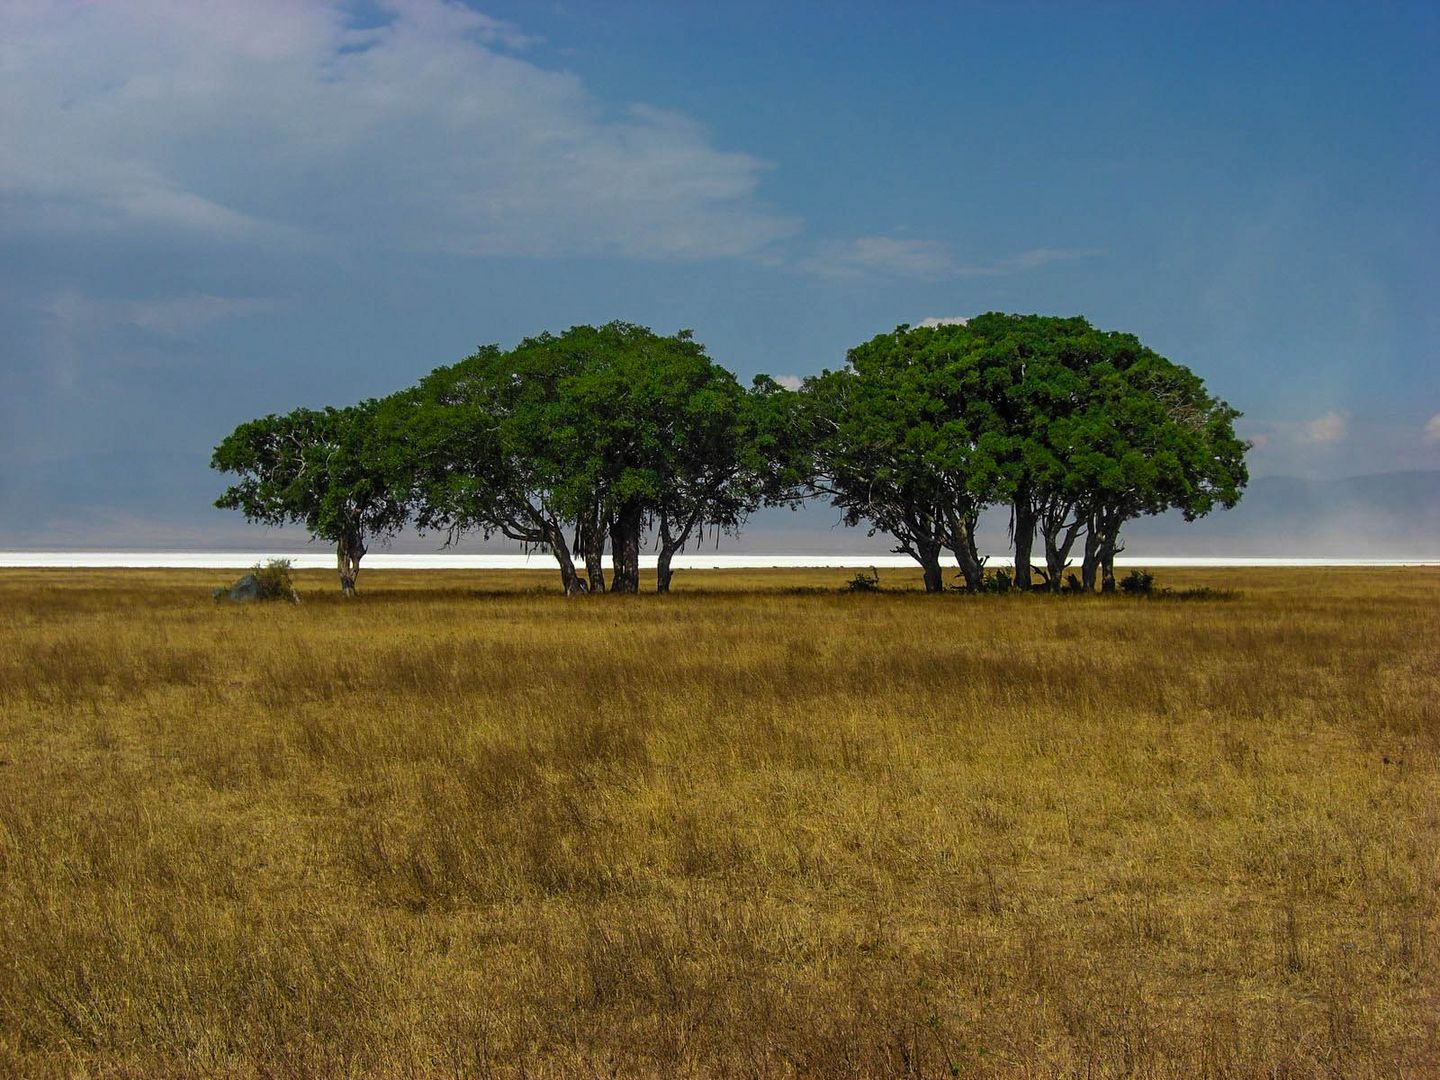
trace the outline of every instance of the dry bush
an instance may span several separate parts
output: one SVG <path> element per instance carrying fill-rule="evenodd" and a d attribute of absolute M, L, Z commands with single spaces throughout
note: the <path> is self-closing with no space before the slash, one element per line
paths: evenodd
<path fill-rule="evenodd" d="M 0 572 L 0 914 L 0 1074 L 109 1077 L 572 1076 L 1420 1076 L 1434 1073 L 1440 961 L 1440 666 L 1435 651 L 1440 573 L 1362 571 L 1168 572 L 1167 587 L 1233 586 L 1239 594 L 1166 605 L 1118 597 L 922 596 L 897 572 L 878 595 L 845 592 L 845 571 L 682 574 L 675 596 L 562 600 L 536 575 L 374 572 L 365 597 L 342 604 L 322 575 L 297 574 L 305 605 L 215 608 L 201 572 Z"/>

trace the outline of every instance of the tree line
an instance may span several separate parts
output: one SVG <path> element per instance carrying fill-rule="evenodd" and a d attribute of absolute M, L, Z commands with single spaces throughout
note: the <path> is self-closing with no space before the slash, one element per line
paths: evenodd
<path fill-rule="evenodd" d="M 657 592 L 670 590 L 673 555 L 710 534 L 736 534 L 755 510 L 828 498 L 849 525 L 887 534 L 922 567 L 926 591 L 944 590 L 943 554 L 954 556 L 965 590 L 984 587 L 984 562 L 976 547 L 977 520 L 988 507 L 1008 507 L 1016 588 L 1062 589 L 1062 576 L 1079 544 L 1082 589 L 1113 591 L 1121 528 L 1131 519 L 1178 509 L 1187 521 L 1236 504 L 1247 481 L 1246 443 L 1233 432 L 1238 412 L 1206 391 L 1202 379 L 1126 334 L 1095 329 L 1086 319 L 991 313 L 960 323 L 918 328 L 903 325 L 850 350 L 844 366 L 808 378 L 794 391 L 761 374 L 746 388 L 685 330 L 666 337 L 622 321 L 529 337 L 508 351 L 492 344 L 390 396 L 339 408 L 303 409 L 242 423 L 216 447 L 211 466 L 236 478 L 215 503 L 270 526 L 297 523 L 336 547 L 340 588 L 352 596 L 366 549 L 408 525 L 447 536 L 502 536 L 554 554 L 565 593 L 638 592 L 640 551 L 649 544 L 657 555 Z M 1044 567 L 1033 565 L 1038 542 Z"/>

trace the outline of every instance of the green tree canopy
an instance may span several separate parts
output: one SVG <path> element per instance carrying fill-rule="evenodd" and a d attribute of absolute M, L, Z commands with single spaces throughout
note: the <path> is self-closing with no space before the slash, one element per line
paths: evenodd
<path fill-rule="evenodd" d="M 865 522 L 897 539 L 897 551 L 914 557 L 922 566 L 927 592 L 944 589 L 939 554 L 948 548 L 955 556 L 968 586 L 979 587 L 982 567 L 975 545 L 975 526 L 980 513 L 1003 490 L 1005 445 L 983 385 L 987 369 L 965 325 L 915 329 L 902 326 L 849 351 L 847 367 L 807 380 L 805 389 L 812 405 L 814 490 L 829 496 L 851 526 Z"/>
<path fill-rule="evenodd" d="M 930 328 L 900 327 L 849 351 L 846 368 L 811 379 L 806 385 L 815 425 L 814 489 L 830 496 L 850 524 L 866 523 L 897 538 L 898 549 L 921 562 L 928 590 L 941 588 L 940 551 L 952 551 L 970 588 L 980 585 L 981 565 L 974 539 L 977 517 L 991 503 L 1009 504 L 1018 584 L 1030 587 L 1031 545 L 1037 529 L 1044 542 L 1049 586 L 1058 590 L 1062 570 L 1079 535 L 1086 535 L 1086 580 L 1092 584 L 1097 567 L 1109 588 L 1120 525 L 1136 516 L 1178 509 L 1189 521 L 1217 506 L 1234 506 L 1246 481 L 1244 443 L 1233 434 L 1237 411 L 1207 394 L 1198 376 L 1141 345 L 1133 335 L 1099 331 L 1082 319 L 988 313 L 963 323 Z"/>
<path fill-rule="evenodd" d="M 545 547 L 557 556 L 566 592 L 605 589 L 601 560 L 608 541 L 614 558 L 613 590 L 636 591 L 640 549 L 648 528 L 659 528 L 660 589 L 668 588 L 670 558 L 705 527 L 734 531 L 760 502 L 778 498 L 794 467 L 776 466 L 770 455 L 783 444 L 777 420 L 787 393 L 765 379 L 748 392 L 685 331 L 662 337 L 643 327 L 617 322 L 598 327 L 579 326 L 526 339 L 509 352 L 489 345 L 454 366 L 438 369 L 393 405 L 423 527 L 501 535 Z M 584 580 L 574 566 L 577 556 L 586 564 Z"/>
<path fill-rule="evenodd" d="M 215 448 L 211 467 L 239 477 L 216 501 L 217 507 L 240 510 L 249 520 L 270 525 L 301 524 L 315 537 L 335 543 L 340 586 L 345 595 L 354 595 L 361 560 L 373 538 L 392 534 L 404 525 L 409 510 L 406 498 L 392 487 L 385 462 L 394 450 L 380 435 L 375 421 L 382 403 L 368 401 L 348 408 L 298 409 L 284 415 L 271 415 L 242 424 Z"/>
<path fill-rule="evenodd" d="M 1218 507 L 1229 509 L 1238 502 L 1249 478 L 1244 458 L 1249 445 L 1235 435 L 1234 424 L 1240 413 L 1206 391 L 1202 380 L 1187 368 L 1165 359 L 1130 335 L 1113 334 L 1107 361 L 1094 366 L 1085 407 L 1076 413 L 1068 427 L 1075 488 L 1083 493 L 1081 505 L 1086 517 L 1085 583 L 1092 588 L 1098 571 L 1103 589 L 1114 588 L 1113 558 L 1122 548 L 1119 541 L 1120 528 L 1135 517 L 1177 510 L 1190 522 Z"/>
<path fill-rule="evenodd" d="M 1022 590 L 1031 587 L 1031 549 L 1037 528 L 1044 541 L 1049 587 L 1059 588 L 1061 571 L 1085 521 L 1079 509 L 1085 489 L 1074 469 L 1070 421 L 1089 401 L 1092 368 L 1108 356 L 1109 337 L 1082 319 L 988 313 L 970 320 L 965 332 L 984 372 L 980 384 L 987 402 L 998 475 L 997 498 L 1010 506 L 1010 532 L 1015 551 L 1015 582 Z"/>

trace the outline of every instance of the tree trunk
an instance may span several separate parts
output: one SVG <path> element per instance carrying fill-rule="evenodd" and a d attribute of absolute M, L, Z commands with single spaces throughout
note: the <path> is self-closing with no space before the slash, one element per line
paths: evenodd
<path fill-rule="evenodd" d="M 1082 527 L 1082 522 L 1078 515 L 1067 523 L 1066 519 L 1073 512 L 1073 508 L 1067 508 L 1062 511 L 1049 511 L 1042 513 L 1039 524 L 1045 552 L 1047 579 L 1046 585 L 1050 592 L 1060 592 L 1062 588 L 1062 576 L 1074 545 Z"/>
<path fill-rule="evenodd" d="M 639 565 L 640 535 L 643 522 L 643 510 L 638 502 L 630 501 L 622 507 L 610 526 L 611 549 L 614 562 L 611 589 L 614 593 L 636 593 L 639 589 Z"/>
<path fill-rule="evenodd" d="M 1057 533 L 1046 534 L 1043 538 L 1044 542 L 1047 578 L 1046 587 L 1052 593 L 1059 593 L 1063 587 L 1062 577 L 1078 533 L 1078 524 Z"/>
<path fill-rule="evenodd" d="M 668 594 L 673 574 L 671 562 L 677 548 L 667 545 L 662 545 L 657 558 L 657 569 L 656 592 L 662 594 Z"/>
<path fill-rule="evenodd" d="M 362 539 L 358 534 L 341 538 L 337 544 L 337 569 L 342 595 L 348 598 L 356 596 L 356 585 L 361 561 L 367 550 Z"/>
<path fill-rule="evenodd" d="M 672 561 L 674 555 L 686 538 L 677 539 L 671 532 L 669 515 L 663 508 L 658 515 L 658 529 L 659 549 L 657 559 L 656 582 L 656 593 L 661 594 L 668 594 L 673 574 Z"/>
<path fill-rule="evenodd" d="M 1087 592 L 1093 592 L 1096 586 L 1099 561 L 1100 536 L 1098 515 L 1092 513 L 1089 517 L 1086 531 L 1082 567 L 1082 585 Z"/>
<path fill-rule="evenodd" d="M 967 589 L 976 592 L 983 587 L 984 581 L 983 561 L 980 557 L 975 542 L 975 529 L 978 513 L 954 516 L 950 524 L 950 548 L 956 559 Z"/>
<path fill-rule="evenodd" d="M 577 573 L 573 559 L 563 531 L 558 524 L 551 523 L 546 530 L 549 538 L 547 542 L 558 563 L 565 595 L 570 596 L 584 594 L 588 589 Z"/>
<path fill-rule="evenodd" d="M 1014 546 L 1014 585 L 1018 590 L 1029 591 L 1032 584 L 1032 568 L 1031 559 L 1036 520 L 1036 514 L 1028 493 L 1023 493 L 1014 500 L 1012 508 L 1012 535 Z"/>
<path fill-rule="evenodd" d="M 576 533 L 577 543 L 577 552 L 584 560 L 590 593 L 603 593 L 607 590 L 603 566 L 603 558 L 606 542 L 606 526 L 598 507 L 593 516 L 589 518 L 583 518 L 578 524 Z"/>
<path fill-rule="evenodd" d="M 941 547 L 936 545 L 924 545 L 919 548 L 919 559 L 923 572 L 924 589 L 926 593 L 939 593 L 945 590 L 943 570 L 940 560 Z"/>
<path fill-rule="evenodd" d="M 1120 548 L 1118 537 L 1125 516 L 1118 510 L 1111 511 L 1101 510 L 1095 516 L 1091 526 L 1096 534 L 1095 555 L 1100 575 L 1100 586 L 1102 594 L 1116 591 L 1114 560 Z"/>

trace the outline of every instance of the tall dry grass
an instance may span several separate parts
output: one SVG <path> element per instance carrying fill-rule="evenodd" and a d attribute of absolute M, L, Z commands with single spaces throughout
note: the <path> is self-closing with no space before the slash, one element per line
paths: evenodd
<path fill-rule="evenodd" d="M 215 572 L 0 571 L 0 1073 L 30 1076 L 977 1076 L 1425 1076 L 1440 1063 L 1440 706 L 1440 572 L 1168 571 L 1162 585 L 1231 584 L 1239 597 L 1212 601 L 840 594 L 845 571 L 683 574 L 676 595 L 564 601 L 546 575 L 370 572 L 357 603 L 332 598 L 329 576 L 301 574 L 302 606 L 224 607 L 208 599 Z"/>

